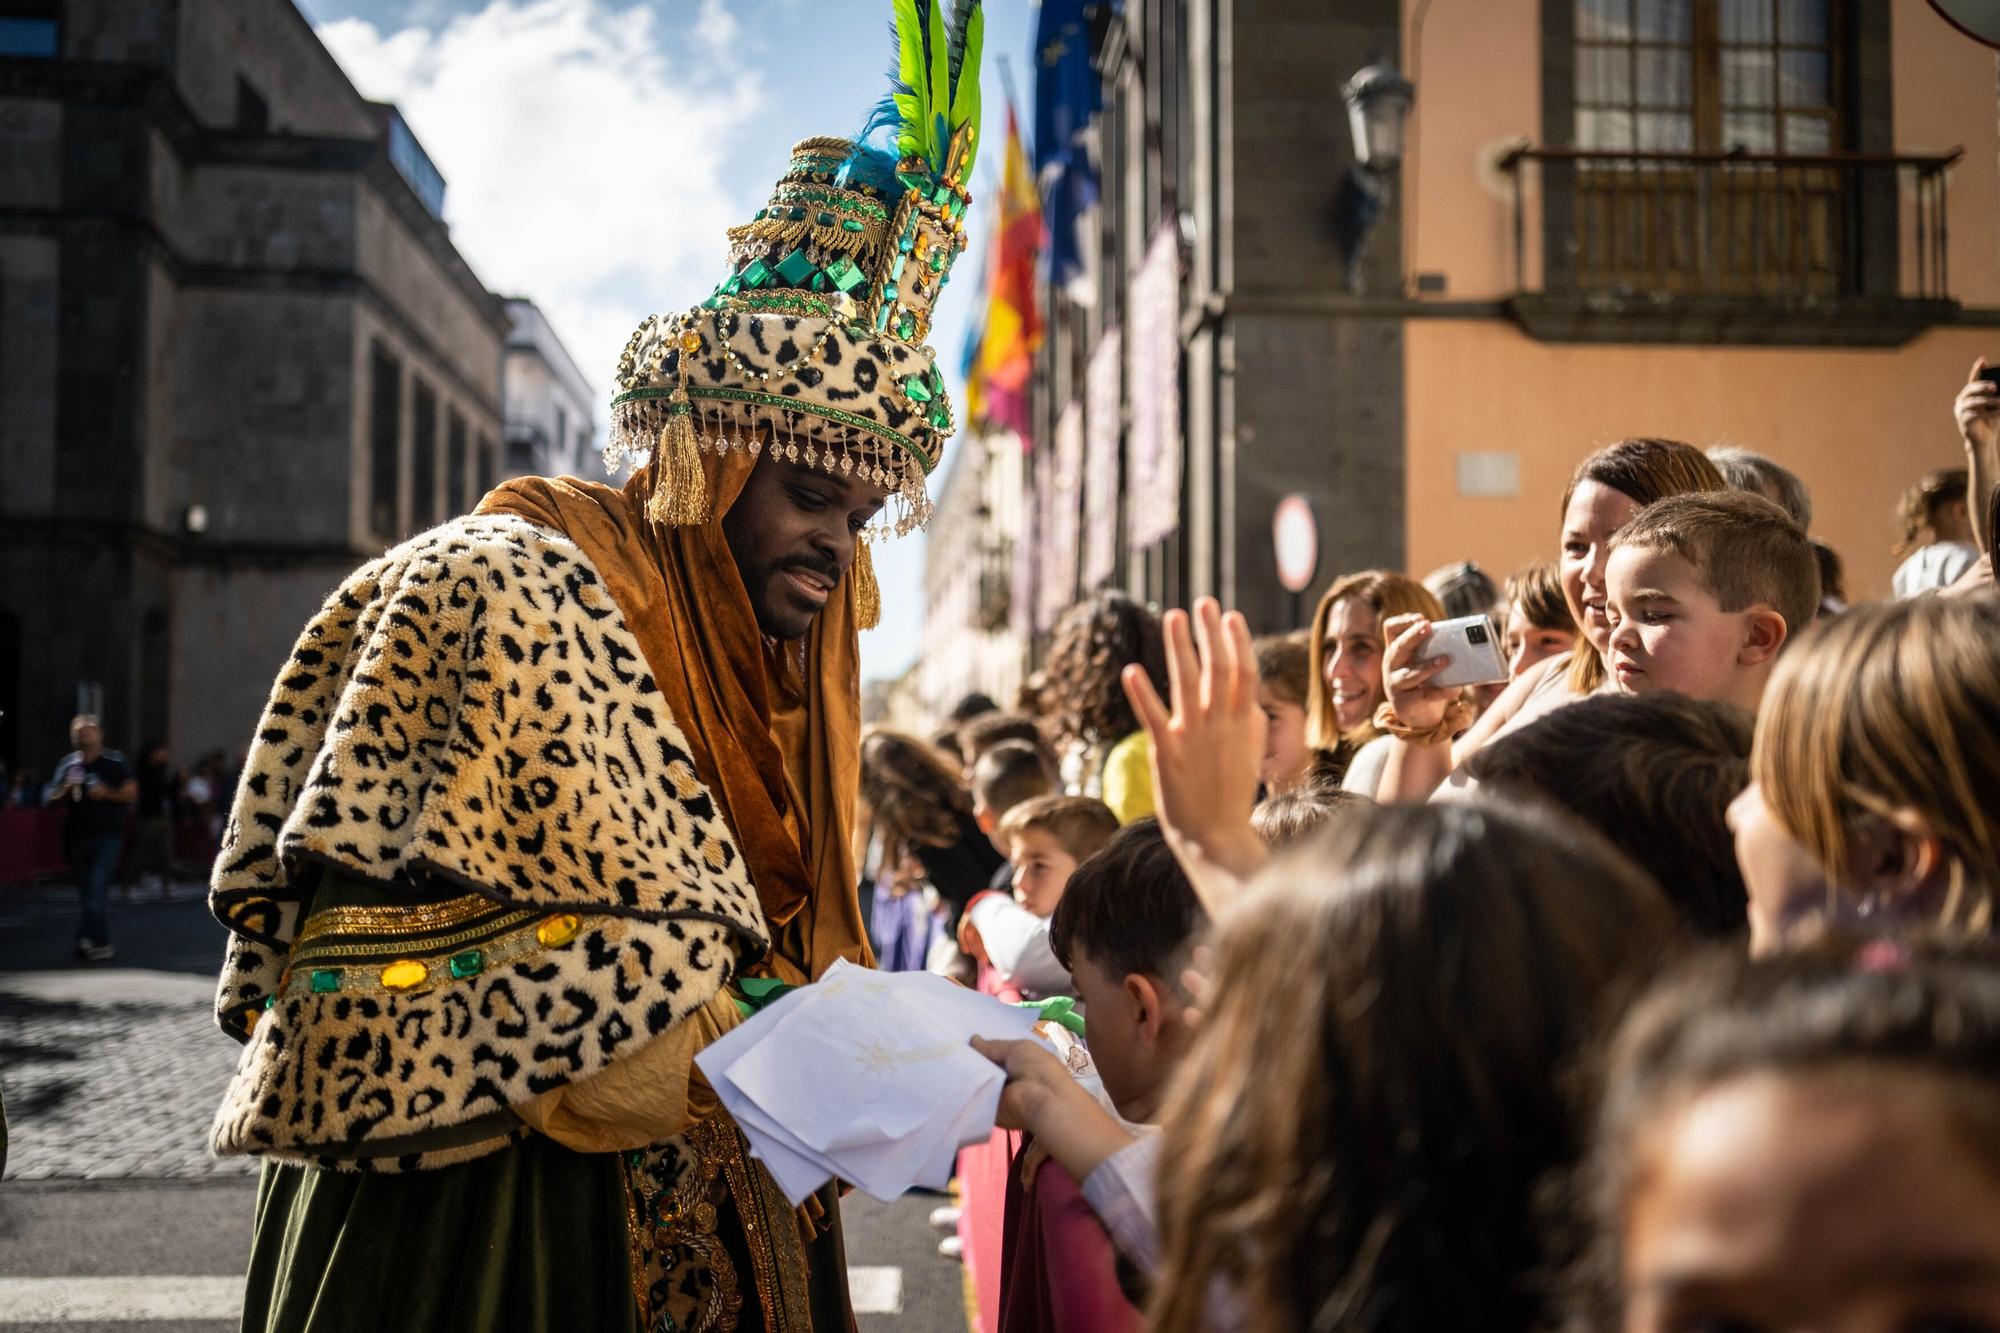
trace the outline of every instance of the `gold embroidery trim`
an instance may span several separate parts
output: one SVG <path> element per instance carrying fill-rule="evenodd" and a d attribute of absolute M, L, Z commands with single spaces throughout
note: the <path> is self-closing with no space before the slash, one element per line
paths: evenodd
<path fill-rule="evenodd" d="M 347 945 L 330 944 L 314 948 L 304 936 L 293 946 L 292 961 L 294 967 L 307 965 L 308 959 L 354 957 L 399 958 L 426 958 L 455 951 L 459 946 L 492 936 L 496 932 L 509 932 L 526 923 L 539 921 L 540 914 L 529 911 L 502 914 L 471 929 L 438 938 L 401 941 L 385 941 Z"/>
<path fill-rule="evenodd" d="M 765 1210 L 775 1198 L 779 1215 L 791 1224 L 797 1214 L 777 1191 L 774 1180 L 745 1156 L 740 1135 L 726 1113 L 719 1111 L 689 1132 L 690 1145 L 720 1161 L 742 1225 L 768 1333 L 792 1333 L 810 1329 L 810 1311 L 803 1302 L 807 1276 L 804 1244 L 797 1225 L 788 1225 L 773 1233 Z M 784 1262 L 793 1280 L 787 1282 L 779 1272 L 778 1246 L 785 1246 Z"/>
<path fill-rule="evenodd" d="M 347 935 L 369 933 L 408 933 L 459 926 L 484 913 L 506 911 L 506 905 L 480 894 L 471 894 L 442 902 L 390 907 L 329 907 L 310 914 L 294 941 L 295 948 L 323 935 Z"/>
<path fill-rule="evenodd" d="M 279 985 L 278 996 L 402 996 L 422 994 L 456 982 L 471 981 L 503 965 L 537 953 L 568 947 L 574 937 L 560 945 L 544 945 L 536 934 L 542 918 L 530 912 L 531 922 L 481 946 L 481 970 L 461 979 L 450 975 L 447 955 L 432 955 L 428 944 L 423 952 L 401 954 L 392 958 L 376 949 L 374 960 L 368 963 L 319 965 L 314 959 L 293 959 Z M 381 974 L 386 965 L 406 959 L 430 963 L 426 980 L 413 986 L 390 987 L 382 982 Z M 608 942 L 616 942 L 623 937 L 623 922 L 616 918 L 584 917 L 578 934 L 594 926 L 602 928 Z M 335 990 L 313 991 L 311 974 L 330 970 L 342 973 Z M 329 957 L 328 951 L 321 951 L 315 958 Z"/>

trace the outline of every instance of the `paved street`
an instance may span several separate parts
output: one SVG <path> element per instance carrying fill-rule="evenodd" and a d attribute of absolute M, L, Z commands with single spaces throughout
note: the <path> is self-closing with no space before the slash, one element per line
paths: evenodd
<path fill-rule="evenodd" d="M 9 1155 L 0 1192 L 0 1329 L 104 1330 L 108 1333 L 214 1333 L 235 1327 L 239 1281 L 254 1205 L 254 1166 L 209 1158 L 204 1146 L 207 1125 L 229 1076 L 235 1046 L 216 1031 L 208 1015 L 223 936 L 192 884 L 178 887 L 167 901 L 113 904 L 117 960 L 87 968 L 72 959 L 73 897 L 64 889 L 0 893 L 0 1080 L 10 1128 Z M 965 1328 L 961 1269 L 939 1255 L 926 1216 L 940 1200 L 914 1195 L 887 1207 L 857 1195 L 846 1203 L 848 1253 L 861 1329 L 886 1333 L 927 1333 Z"/>

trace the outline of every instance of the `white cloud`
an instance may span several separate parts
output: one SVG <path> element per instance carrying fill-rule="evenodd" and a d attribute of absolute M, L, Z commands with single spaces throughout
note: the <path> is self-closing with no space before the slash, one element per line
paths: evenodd
<path fill-rule="evenodd" d="M 728 61 L 734 22 L 713 0 L 705 0 L 687 56 L 669 50 L 649 7 L 614 8 L 604 0 L 494 0 L 435 29 L 413 26 L 387 33 L 357 18 L 322 25 L 318 33 L 365 96 L 395 102 L 448 182 L 446 214 L 455 242 L 487 286 L 504 294 L 529 296 L 542 306 L 602 401 L 620 350 L 645 314 L 690 305 L 710 289 L 726 263 L 724 230 L 748 214 L 723 180 L 731 139 L 758 110 L 763 95 L 755 75 Z"/>

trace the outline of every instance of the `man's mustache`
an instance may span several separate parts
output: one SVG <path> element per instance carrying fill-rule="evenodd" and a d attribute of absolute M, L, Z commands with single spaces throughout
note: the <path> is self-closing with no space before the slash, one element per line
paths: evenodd
<path fill-rule="evenodd" d="M 781 559 L 774 568 L 780 572 L 795 568 L 819 575 L 832 585 L 837 585 L 841 580 L 843 572 L 837 562 L 803 555 L 798 555 Z"/>

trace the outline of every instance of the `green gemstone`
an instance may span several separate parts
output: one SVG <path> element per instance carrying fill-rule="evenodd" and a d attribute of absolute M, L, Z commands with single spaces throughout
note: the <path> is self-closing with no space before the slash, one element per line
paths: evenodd
<path fill-rule="evenodd" d="M 741 282 L 741 289 L 754 289 L 762 286 L 769 280 L 771 268 L 762 258 L 751 260 L 737 276 Z"/>
<path fill-rule="evenodd" d="M 947 404 L 941 399 L 933 403 L 928 419 L 933 428 L 939 431 L 943 431 L 949 428 L 951 418 Z"/>
<path fill-rule="evenodd" d="M 956 194 L 947 183 L 940 181 L 933 188 L 930 194 L 931 201 L 941 207 L 948 207 L 956 198 Z"/>
<path fill-rule="evenodd" d="M 898 281 L 903 273 L 908 255 L 898 253 L 893 261 L 890 272 L 890 278 L 892 282 Z"/>
<path fill-rule="evenodd" d="M 875 331 L 879 333 L 885 330 L 891 313 L 891 307 L 885 304 L 878 309 L 874 324 Z"/>
<path fill-rule="evenodd" d="M 702 308 L 710 310 L 716 310 L 720 308 L 722 304 L 722 298 L 718 295 L 712 295 L 701 303 Z"/>
<path fill-rule="evenodd" d="M 842 256 L 826 267 L 824 276 L 840 291 L 850 293 L 858 286 L 866 281 L 866 274 L 850 257 Z"/>
<path fill-rule="evenodd" d="M 843 230 L 854 233 L 860 233 L 865 231 L 865 224 L 856 219 L 849 218 L 841 220 L 841 226 Z"/>
<path fill-rule="evenodd" d="M 917 324 L 915 316 L 910 311 L 903 311 L 897 321 L 897 335 L 906 341 L 914 338 Z"/>
<path fill-rule="evenodd" d="M 941 271 L 944 265 L 944 257 L 941 250 L 934 249 L 931 253 L 928 261 L 930 270 L 935 273 Z"/>
<path fill-rule="evenodd" d="M 802 247 L 798 247 L 783 258 L 776 267 L 776 273 L 788 287 L 799 288 L 805 286 L 817 268 Z"/>
<path fill-rule="evenodd" d="M 739 294 L 742 289 L 743 283 L 742 277 L 733 275 L 725 281 L 719 289 L 719 294 L 725 296 L 733 296 Z"/>
<path fill-rule="evenodd" d="M 792 221 L 803 221 L 807 215 L 807 210 L 802 207 L 792 207 L 788 213 L 788 219 Z"/>
<path fill-rule="evenodd" d="M 823 270 L 814 274 L 810 284 L 813 291 L 822 292 L 828 290 L 828 280 Z"/>
<path fill-rule="evenodd" d="M 768 209 L 758 209 L 754 216 L 753 221 L 760 221 L 766 218 Z"/>
<path fill-rule="evenodd" d="M 930 402 L 933 396 L 931 387 L 923 375 L 913 375 L 903 379 L 901 383 L 904 394 L 912 401 L 922 403 Z"/>
<path fill-rule="evenodd" d="M 833 213 L 829 212 L 820 212 L 816 217 L 815 221 L 816 225 L 825 227 L 834 225 L 837 219 Z"/>
<path fill-rule="evenodd" d="M 483 970 L 484 964 L 483 952 L 478 949 L 471 949 L 452 956 L 448 961 L 449 971 L 454 978 L 463 979 L 476 975 Z"/>
<path fill-rule="evenodd" d="M 899 239 L 898 250 L 906 255 L 914 250 L 914 234 L 906 233 Z"/>
<path fill-rule="evenodd" d="M 276 997 L 275 995 L 267 997 L 264 1004 L 264 1008 L 268 1010 L 275 1007 Z"/>
<path fill-rule="evenodd" d="M 335 992 L 339 989 L 341 977 L 339 969 L 330 968 L 326 969 L 316 969 L 311 972 L 309 980 L 312 993 L 323 994 Z"/>

